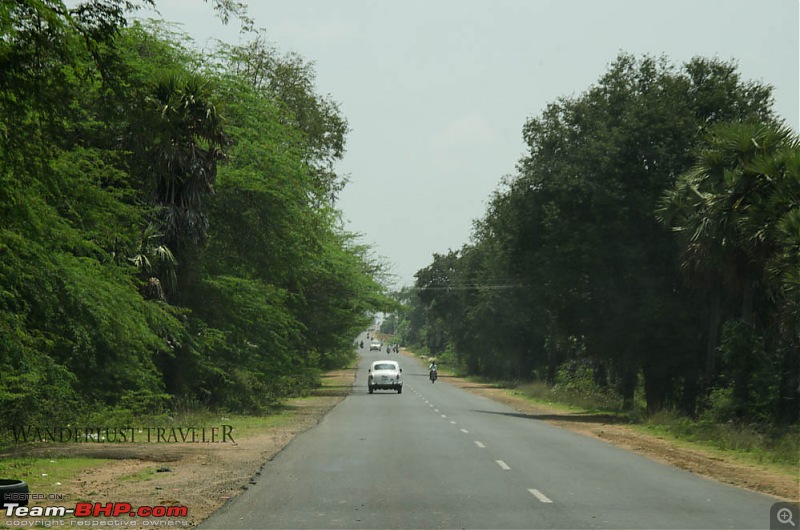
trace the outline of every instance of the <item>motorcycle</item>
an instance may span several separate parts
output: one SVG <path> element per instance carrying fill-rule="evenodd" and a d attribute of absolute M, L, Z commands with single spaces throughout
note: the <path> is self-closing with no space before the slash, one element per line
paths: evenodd
<path fill-rule="evenodd" d="M 432 383 L 436 383 L 435 382 L 438 377 L 438 372 L 436 368 L 432 368 L 429 373 L 429 377 Z"/>

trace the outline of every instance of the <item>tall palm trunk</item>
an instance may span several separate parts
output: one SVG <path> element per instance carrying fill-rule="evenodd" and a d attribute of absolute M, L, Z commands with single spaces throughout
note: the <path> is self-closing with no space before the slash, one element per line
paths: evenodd
<path fill-rule="evenodd" d="M 720 326 L 720 320 L 721 288 L 718 282 L 715 282 L 711 295 L 710 312 L 709 317 L 706 358 L 704 384 L 705 383 L 706 388 L 710 387 L 716 376 L 717 350 L 719 342 Z"/>

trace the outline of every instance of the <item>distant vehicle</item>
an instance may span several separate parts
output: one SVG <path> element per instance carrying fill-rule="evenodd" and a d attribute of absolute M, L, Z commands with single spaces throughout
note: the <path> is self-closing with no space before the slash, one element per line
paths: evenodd
<path fill-rule="evenodd" d="M 382 345 L 381 343 L 377 341 L 374 341 L 370 343 L 370 351 L 377 350 L 377 351 L 381 351 Z"/>
<path fill-rule="evenodd" d="M 374 390 L 394 390 L 401 394 L 403 385 L 401 377 L 402 370 L 396 361 L 388 360 L 374 361 L 369 370 L 368 385 L 369 393 L 372 394 Z"/>

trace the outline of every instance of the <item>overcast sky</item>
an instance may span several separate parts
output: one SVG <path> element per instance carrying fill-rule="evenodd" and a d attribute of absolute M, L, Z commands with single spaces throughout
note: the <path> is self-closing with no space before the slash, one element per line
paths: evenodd
<path fill-rule="evenodd" d="M 360 234 L 391 267 L 398 285 L 412 285 L 415 272 L 431 263 L 432 254 L 459 248 L 469 241 L 472 221 L 483 216 L 489 197 L 504 175 L 512 174 L 525 148 L 520 134 L 523 124 L 561 96 L 577 96 L 597 81 L 621 51 L 637 54 L 664 55 L 677 66 L 697 55 L 737 61 L 742 77 L 773 85 L 776 112 L 798 131 L 800 88 L 800 1 L 794 0 L 459 0 L 249 0 L 248 12 L 278 50 L 296 52 L 315 64 L 318 91 L 337 101 L 351 128 L 344 160 L 337 166 L 340 173 L 348 175 L 349 183 L 338 200 L 349 230 Z M 155 0 L 161 15 L 191 35 L 199 48 L 212 47 L 212 39 L 240 43 L 239 26 L 234 20 L 225 27 L 216 17 L 210 5 L 199 0 Z"/>

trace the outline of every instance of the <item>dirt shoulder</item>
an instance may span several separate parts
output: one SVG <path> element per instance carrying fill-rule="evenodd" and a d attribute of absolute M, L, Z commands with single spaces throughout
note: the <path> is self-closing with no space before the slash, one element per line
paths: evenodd
<path fill-rule="evenodd" d="M 133 444 L 53 446 L 26 452 L 30 456 L 47 456 L 51 458 L 84 456 L 113 459 L 105 464 L 89 468 L 58 488 L 72 502 L 129 502 L 135 506 L 187 506 L 190 510 L 185 522 L 195 526 L 231 498 L 246 490 L 264 466 L 298 434 L 312 427 L 349 393 L 356 374 L 354 368 L 328 375 L 343 383 L 324 388 L 313 397 L 290 402 L 294 413 L 288 422 L 250 436 L 236 438 L 236 444 Z M 505 403 L 531 418 L 597 438 L 668 464 L 724 482 L 787 500 L 800 500 L 800 482 L 758 466 L 739 463 L 711 453 L 679 446 L 660 437 L 639 432 L 624 425 L 614 424 L 612 418 L 567 413 L 534 405 L 501 389 L 452 377 L 443 377 L 444 381 L 476 394 Z"/>

